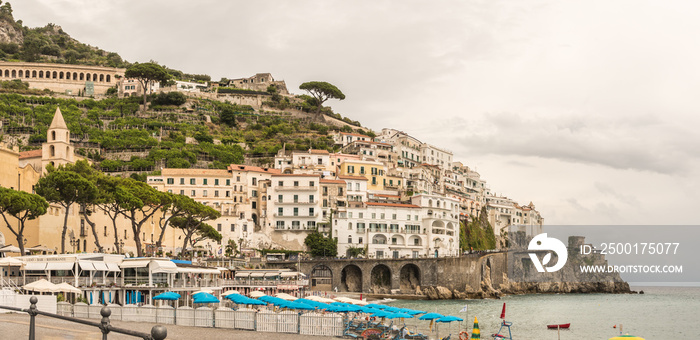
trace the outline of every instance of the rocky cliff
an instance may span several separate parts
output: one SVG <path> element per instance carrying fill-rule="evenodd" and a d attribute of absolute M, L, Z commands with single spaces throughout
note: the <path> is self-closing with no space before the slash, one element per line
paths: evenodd
<path fill-rule="evenodd" d="M 23 34 L 21 29 L 18 29 L 18 25 L 14 23 L 14 21 L 11 22 L 4 18 L 0 18 L 0 43 L 6 44 L 11 43 L 19 45 L 23 44 L 24 40 Z"/>

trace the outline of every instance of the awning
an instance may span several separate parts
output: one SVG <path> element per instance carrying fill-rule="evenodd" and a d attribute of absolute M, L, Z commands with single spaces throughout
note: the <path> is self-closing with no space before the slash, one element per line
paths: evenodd
<path fill-rule="evenodd" d="M 100 271 L 108 271 L 108 269 L 107 265 L 103 262 L 99 261 L 96 261 L 92 263 L 94 264 L 95 270 Z"/>
<path fill-rule="evenodd" d="M 151 264 L 151 269 L 152 273 L 177 273 L 178 271 L 176 264 L 168 260 L 169 261 L 153 261 Z"/>
<path fill-rule="evenodd" d="M 30 262 L 25 264 L 24 269 L 26 271 L 41 271 L 45 270 L 47 263 L 43 262 Z"/>
<path fill-rule="evenodd" d="M 291 277 L 295 277 L 299 276 L 300 273 L 298 272 L 282 272 L 281 275 L 281 277 L 286 278 Z"/>
<path fill-rule="evenodd" d="M 246 278 L 250 276 L 250 273 L 248 272 L 237 272 L 235 275 L 235 277 L 239 278 L 240 277 L 244 277 Z"/>
<path fill-rule="evenodd" d="M 95 271 L 95 266 L 94 268 L 93 262 L 83 261 L 79 261 L 79 265 L 81 270 L 86 271 Z"/>
<path fill-rule="evenodd" d="M 120 265 L 121 268 L 143 268 L 147 267 L 150 261 L 151 260 L 133 260 L 129 261 L 123 261 Z"/>
<path fill-rule="evenodd" d="M 250 274 L 250 277 L 259 278 L 260 278 L 264 277 L 265 273 L 259 272 L 255 272 Z"/>
<path fill-rule="evenodd" d="M 73 262 L 51 262 L 46 264 L 46 270 L 73 270 L 74 268 L 75 263 Z"/>
<path fill-rule="evenodd" d="M 264 274 L 264 277 L 276 277 L 280 275 L 279 272 L 269 272 Z"/>
<path fill-rule="evenodd" d="M 220 273 L 217 269 L 201 268 L 180 267 L 177 267 L 177 272 L 180 273 L 185 273 L 206 274 L 220 274 Z"/>
<path fill-rule="evenodd" d="M 116 263 L 107 262 L 105 263 L 108 269 L 108 271 L 113 272 L 119 272 L 121 271 L 119 267 Z"/>

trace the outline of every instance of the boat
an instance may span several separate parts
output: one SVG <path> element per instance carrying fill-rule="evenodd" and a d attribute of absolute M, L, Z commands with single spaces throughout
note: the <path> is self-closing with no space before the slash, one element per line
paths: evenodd
<path fill-rule="evenodd" d="M 555 324 L 547 325 L 547 328 L 550 329 L 567 329 L 570 327 L 570 323 L 565 323 L 567 324 Z"/>

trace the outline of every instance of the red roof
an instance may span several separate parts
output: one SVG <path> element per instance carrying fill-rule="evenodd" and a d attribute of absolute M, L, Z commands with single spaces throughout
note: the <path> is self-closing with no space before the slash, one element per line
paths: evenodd
<path fill-rule="evenodd" d="M 25 159 L 30 158 L 41 157 L 42 155 L 42 150 L 40 149 L 38 150 L 24 151 L 19 153 L 19 159 Z"/>
<path fill-rule="evenodd" d="M 421 207 L 416 205 L 410 204 L 388 203 L 378 202 L 367 202 L 365 203 L 369 206 L 384 206 L 393 207 L 412 208 L 419 208 Z"/>
<path fill-rule="evenodd" d="M 316 178 L 320 177 L 320 175 L 314 174 L 286 174 L 276 173 L 278 174 L 273 174 L 273 177 L 316 177 Z"/>
<path fill-rule="evenodd" d="M 236 164 L 232 164 L 226 168 L 230 171 L 249 171 L 267 173 L 277 174 L 280 173 L 280 169 L 268 168 L 264 168 L 253 166 Z"/>
<path fill-rule="evenodd" d="M 344 184 L 347 183 L 343 180 L 327 179 L 326 179 L 322 179 L 321 178 L 320 183 L 329 183 L 340 184 Z"/>
<path fill-rule="evenodd" d="M 336 176 L 341 179 L 359 180 L 367 180 L 367 178 L 362 176 L 355 176 L 345 175 Z"/>

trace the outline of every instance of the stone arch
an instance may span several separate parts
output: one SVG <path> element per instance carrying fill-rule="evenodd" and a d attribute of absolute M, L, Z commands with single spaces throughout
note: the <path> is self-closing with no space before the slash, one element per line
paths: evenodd
<path fill-rule="evenodd" d="M 69 146 L 66 146 L 66 156 L 67 158 L 70 154 L 70 150 Z"/>
<path fill-rule="evenodd" d="M 22 78 L 24 76 L 24 72 L 23 70 L 19 70 L 18 73 L 18 78 Z"/>
<path fill-rule="evenodd" d="M 85 75 L 84 73 L 80 73 L 79 76 L 79 80 L 82 80 L 80 81 L 84 80 Z"/>
<path fill-rule="evenodd" d="M 72 80 L 78 80 L 78 76 L 77 72 L 74 72 L 73 75 Z"/>
<path fill-rule="evenodd" d="M 362 292 L 362 271 L 357 265 L 351 264 L 344 267 L 341 272 L 341 290 L 349 292 Z"/>
<path fill-rule="evenodd" d="M 91 81 L 91 75 L 90 73 L 86 73 L 86 79 L 84 80 L 88 81 Z"/>
<path fill-rule="evenodd" d="M 64 72 L 62 71 L 60 72 L 59 73 L 59 79 L 64 79 Z"/>
<path fill-rule="evenodd" d="M 372 240 L 372 244 L 386 244 L 387 242 L 387 238 L 386 236 L 381 234 L 376 234 L 378 235 L 373 236 Z"/>
<path fill-rule="evenodd" d="M 25 78 L 30 78 L 31 72 L 30 74 L 30 70 L 26 70 L 25 73 Z"/>
<path fill-rule="evenodd" d="M 37 78 L 37 71 L 35 70 L 33 71 L 32 72 L 32 78 Z"/>
<path fill-rule="evenodd" d="M 251 216 L 251 217 L 253 221 L 253 223 L 256 227 L 258 224 L 258 218 L 257 214 L 253 213 Z"/>
<path fill-rule="evenodd" d="M 39 78 L 44 78 L 44 71 L 42 70 L 43 71 L 39 71 Z"/>
<path fill-rule="evenodd" d="M 4 77 L 9 77 L 10 75 L 9 70 L 6 69 L 4 73 Z"/>
<path fill-rule="evenodd" d="M 310 278 L 311 282 L 311 290 L 319 290 L 328 291 L 332 290 L 332 271 L 329 267 L 325 265 L 320 264 L 313 267 Z"/>
<path fill-rule="evenodd" d="M 434 222 L 433 220 L 432 227 L 435 228 L 444 228 L 445 226 L 445 225 L 442 221 L 436 220 Z"/>
<path fill-rule="evenodd" d="M 104 82 L 104 74 L 100 74 L 99 76 L 99 80 L 100 82 Z"/>
<path fill-rule="evenodd" d="M 416 288 L 420 286 L 420 270 L 418 266 L 414 264 L 410 263 L 403 266 L 400 270 L 400 288 L 402 292 L 415 292 Z"/>
<path fill-rule="evenodd" d="M 392 235 L 391 240 L 391 244 L 394 245 L 405 245 L 405 240 L 404 236 L 399 234 L 394 234 L 396 235 Z M 396 243 L 394 243 L 394 240 L 396 240 Z"/>
<path fill-rule="evenodd" d="M 55 131 L 51 131 L 51 141 L 55 141 L 56 139 L 56 133 Z"/>
<path fill-rule="evenodd" d="M 449 230 L 454 230 L 455 228 L 455 227 L 454 223 L 450 222 L 448 222 L 446 228 Z"/>
<path fill-rule="evenodd" d="M 56 71 L 53 71 L 52 76 L 53 79 L 56 79 L 58 75 Z"/>
<path fill-rule="evenodd" d="M 421 237 L 416 235 L 413 235 L 409 237 L 407 246 L 408 245 L 411 246 L 421 246 L 423 242 Z M 417 239 L 417 243 L 416 241 Z"/>
<path fill-rule="evenodd" d="M 106 75 L 106 82 L 110 83 L 111 81 L 111 77 L 110 75 Z"/>
<path fill-rule="evenodd" d="M 391 288 L 391 269 L 387 266 L 383 264 L 377 264 L 372 268 L 370 278 L 370 291 L 376 294 L 389 293 Z"/>
<path fill-rule="evenodd" d="M 54 157 L 55 155 L 55 148 L 52 144 L 49 149 L 50 157 Z"/>
<path fill-rule="evenodd" d="M 97 82 L 97 75 L 98 74 L 94 73 L 92 78 L 93 82 Z"/>
<path fill-rule="evenodd" d="M 11 75 L 12 78 L 16 78 L 16 70 L 12 70 Z"/>

